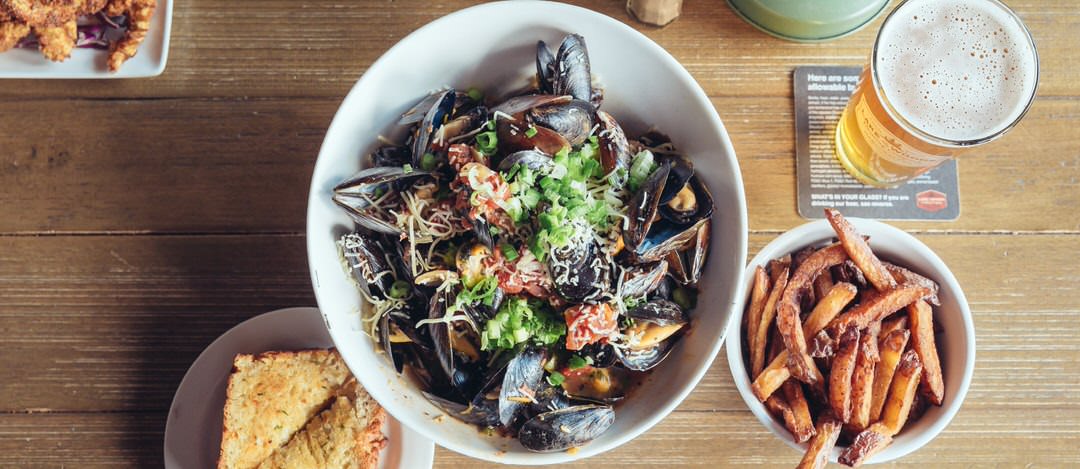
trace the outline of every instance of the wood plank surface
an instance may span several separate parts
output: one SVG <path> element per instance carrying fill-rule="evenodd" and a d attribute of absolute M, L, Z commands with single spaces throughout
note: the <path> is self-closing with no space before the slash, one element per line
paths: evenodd
<path fill-rule="evenodd" d="M 0 233 L 81 232 L 300 232 L 304 230 L 308 184 L 325 130 L 338 106 L 337 99 L 200 99 L 79 102 L 80 112 L 70 114 L 60 125 L 52 125 L 52 116 L 72 104 L 63 100 L 39 101 L 31 113 L 25 101 L 0 102 L 0 116 L 20 115 L 17 124 L 0 127 L 0 201 Z M 955 222 L 912 222 L 899 224 L 907 229 L 1015 232 L 1042 231 L 1080 233 L 1080 131 L 1080 99 L 1041 99 L 1013 132 L 960 162 L 962 216 Z M 713 98 L 733 142 L 745 183 L 751 231 L 780 232 L 804 222 L 795 209 L 794 127 L 791 100 L 783 97 Z M 131 122 L 140 122 L 139 132 L 131 133 L 124 129 Z M 1040 141 L 1039 154 L 1033 154 L 1029 145 Z"/>
<path fill-rule="evenodd" d="M 165 416 L 177 384 L 195 357 L 217 336 L 247 318 L 276 308 L 314 304 L 307 270 L 303 231 L 309 179 L 325 130 L 347 90 L 388 47 L 427 22 L 478 2 L 465 0 L 366 2 L 332 0 L 176 1 L 169 65 L 164 75 L 153 79 L 80 81 L 8 80 L 0 91 L 0 467 L 45 468 L 161 467 Z M 1080 467 L 1080 334 L 1080 271 L 1073 265 L 1080 249 L 1080 12 L 1073 0 L 1008 0 L 1032 31 L 1040 53 L 1039 98 L 1017 129 L 959 162 L 963 213 L 956 223 L 897 223 L 915 233 L 952 267 L 971 303 L 979 343 L 974 382 L 962 409 L 948 429 L 925 448 L 885 467 Z M 708 93 L 732 137 L 745 183 L 750 225 L 750 256 L 780 233 L 805 221 L 796 214 L 791 70 L 798 65 L 865 64 L 880 20 L 850 37 L 822 44 L 795 44 L 764 35 L 737 18 L 723 1 L 686 1 L 680 19 L 664 29 L 645 26 L 628 17 L 623 0 L 571 1 L 621 20 L 658 42 L 686 67 Z M 735 390 L 723 351 L 697 388 L 672 415 L 637 440 L 571 467 L 792 467 L 799 457 L 754 420 Z M 439 448 L 436 468 L 496 467 Z"/>
<path fill-rule="evenodd" d="M 367 67 L 398 40 L 431 20 L 479 2 L 458 0 L 435 2 L 413 0 L 386 2 L 343 2 L 339 0 L 304 0 L 224 1 L 196 0 L 176 3 L 167 74 L 150 80 L 84 81 L 73 87 L 70 83 L 42 81 L 11 81 L 12 86 L 0 87 L 0 97 L 85 97 L 89 98 L 263 96 L 322 96 L 340 99 Z M 684 5 L 682 16 L 666 28 L 654 28 L 630 19 L 623 0 L 570 1 L 605 14 L 631 25 L 663 46 L 690 71 L 710 96 L 791 96 L 790 69 L 797 65 L 865 65 L 881 18 L 849 38 L 821 44 L 799 44 L 768 37 L 741 20 L 721 1 L 691 1 Z M 1032 32 L 1040 52 L 1042 96 L 1073 96 L 1080 62 L 1073 48 L 1080 15 L 1071 0 L 1018 0 L 1007 3 L 1020 14 Z"/>

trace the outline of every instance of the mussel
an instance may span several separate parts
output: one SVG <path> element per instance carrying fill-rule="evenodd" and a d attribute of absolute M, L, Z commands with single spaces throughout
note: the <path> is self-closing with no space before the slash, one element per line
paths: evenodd
<path fill-rule="evenodd" d="M 681 167 L 677 160 L 666 159 L 648 178 L 631 201 L 628 211 L 629 225 L 623 234 L 633 262 L 655 262 L 665 258 L 670 252 L 683 250 L 696 243 L 708 246 L 709 231 L 701 232 L 703 226 L 710 222 L 713 210 L 713 198 L 697 175 L 692 174 L 666 204 L 662 202 L 667 184 L 681 180 L 681 176 L 672 176 Z M 682 189 L 689 189 L 689 195 Z"/>
<path fill-rule="evenodd" d="M 634 325 L 623 333 L 633 338 L 629 343 L 615 348 L 620 361 L 627 368 L 637 371 L 644 371 L 656 366 L 670 353 L 672 336 L 689 323 L 689 319 L 679 305 L 669 300 L 654 299 L 627 311 L 627 316 L 634 320 Z"/>
<path fill-rule="evenodd" d="M 664 201 L 662 197 L 658 213 L 664 218 L 676 224 L 686 224 L 710 217 L 713 210 L 713 202 L 712 195 L 701 181 L 697 175 L 693 175 L 681 187 L 670 200 Z"/>
<path fill-rule="evenodd" d="M 531 108 L 526 114 L 526 122 L 553 130 L 569 142 L 573 146 L 580 146 L 591 134 L 594 123 L 593 118 L 593 106 L 588 102 L 575 99 L 567 103 Z"/>
<path fill-rule="evenodd" d="M 473 396 L 478 391 L 482 378 L 478 368 L 480 360 L 480 349 L 471 329 L 461 321 L 447 322 L 440 321 L 427 326 L 433 343 L 433 347 L 441 368 L 450 383 L 452 390 L 457 396 L 464 397 Z M 454 296 L 448 288 L 434 293 L 429 306 L 429 319 L 443 319 L 446 315 L 446 309 L 454 303 Z"/>
<path fill-rule="evenodd" d="M 555 95 L 571 95 L 576 99 L 588 102 L 592 100 L 591 66 L 584 38 L 576 34 L 570 34 L 564 38 L 555 58 L 555 76 L 553 82 L 553 89 Z"/>
<path fill-rule="evenodd" d="M 411 155 L 408 147 L 400 145 L 385 145 L 378 148 L 371 154 L 372 166 L 395 166 L 400 167 L 406 164 L 411 164 Z"/>
<path fill-rule="evenodd" d="M 436 132 L 443 125 L 453 112 L 456 95 L 453 88 L 437 93 L 438 96 L 430 108 L 418 123 L 416 131 L 413 136 L 412 149 L 412 165 L 420 169 L 424 154 L 429 152 Z"/>
<path fill-rule="evenodd" d="M 553 84 L 555 72 L 555 57 L 551 52 L 547 45 L 542 39 L 537 42 L 537 50 L 536 55 L 537 83 L 540 93 L 553 94 Z"/>
<path fill-rule="evenodd" d="M 603 111 L 597 111 L 596 115 L 599 126 L 598 139 L 601 161 L 604 171 L 611 175 L 610 180 L 615 187 L 621 187 L 626 183 L 632 156 L 629 149 L 629 145 L 623 129 L 611 115 Z"/>
<path fill-rule="evenodd" d="M 491 113 L 496 115 L 503 114 L 507 115 L 516 119 L 524 118 L 525 112 L 538 107 L 562 105 L 572 101 L 574 97 L 567 95 L 562 96 L 547 94 L 526 94 L 511 97 L 491 109 Z"/>
<path fill-rule="evenodd" d="M 504 374 L 498 402 L 499 420 L 505 426 L 513 428 L 513 423 L 525 405 L 531 403 L 544 375 L 544 361 L 548 358 L 546 349 L 538 347 L 530 347 L 523 350 L 508 363 Z"/>
<path fill-rule="evenodd" d="M 572 399 L 595 403 L 606 404 L 612 404 L 622 400 L 625 396 L 631 379 L 627 370 L 621 367 L 589 367 L 567 373 L 561 386 Z M 613 351 L 612 358 L 616 358 Z"/>
<path fill-rule="evenodd" d="M 519 120 L 503 118 L 496 118 L 496 129 L 499 149 L 501 154 L 509 154 L 524 150 L 537 150 L 547 154 L 554 155 L 564 148 L 570 148 L 570 143 L 556 131 L 542 126 L 531 125 Z"/>
<path fill-rule="evenodd" d="M 614 411 L 610 406 L 596 405 L 578 405 L 540 414 L 524 423 L 518 434 L 519 441 L 526 449 L 536 452 L 548 452 L 561 451 L 586 444 L 605 432 L 614 422 Z"/>
<path fill-rule="evenodd" d="M 346 264 L 356 282 L 368 297 L 378 300 L 388 298 L 389 292 L 394 280 L 394 271 L 386 251 L 382 245 L 375 236 L 354 233 L 344 235 L 339 241 L 339 246 Z"/>
<path fill-rule="evenodd" d="M 512 154 L 502 159 L 497 168 L 499 171 L 506 172 L 510 171 L 514 166 L 519 164 L 529 169 L 534 172 L 539 176 L 546 176 L 555 170 L 556 166 L 551 155 L 542 152 L 537 150 L 523 150 Z"/>
<path fill-rule="evenodd" d="M 572 235 L 566 245 L 553 248 L 550 253 L 548 265 L 556 290 L 562 298 L 571 303 L 581 303 L 597 299 L 610 285 L 610 266 L 601 254 L 601 250 L 594 239 L 592 228 L 585 223 L 575 222 Z"/>
<path fill-rule="evenodd" d="M 419 178 L 430 176 L 429 172 L 397 166 L 378 166 L 361 170 L 352 177 L 333 188 L 333 201 L 344 209 L 354 222 L 367 229 L 392 235 L 401 235 L 401 230 L 388 222 L 373 215 L 370 211 L 373 207 L 375 201 L 388 192 L 399 191 L 405 186 L 414 182 Z"/>
<path fill-rule="evenodd" d="M 644 297 L 660 286 L 669 269 L 667 260 L 663 260 L 650 264 L 645 264 L 627 268 L 622 273 L 622 293 L 624 297 Z"/>

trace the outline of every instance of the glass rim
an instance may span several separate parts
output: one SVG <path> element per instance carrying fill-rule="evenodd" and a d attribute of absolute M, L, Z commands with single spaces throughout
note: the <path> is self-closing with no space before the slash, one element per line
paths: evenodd
<path fill-rule="evenodd" d="M 932 134 L 919 128 L 903 117 L 894 107 L 882 91 L 876 65 L 879 47 L 885 27 L 901 8 L 913 0 L 902 0 L 884 19 L 875 39 L 869 67 L 873 87 L 878 100 L 887 114 L 907 132 L 931 144 L 952 148 L 960 148 L 980 145 L 999 138 L 1017 125 L 1025 116 L 1030 109 L 1035 100 L 1039 84 L 1040 75 L 1039 58 L 1036 45 L 1030 31 L 1016 12 L 999 0 L 975 0 L 991 3 L 1002 9 L 1022 30 L 1032 53 L 1035 67 L 1034 71 L 1035 77 L 1034 85 L 1023 109 L 1012 122 L 1001 129 L 989 135 L 975 139 L 960 140 L 941 137 Z"/>

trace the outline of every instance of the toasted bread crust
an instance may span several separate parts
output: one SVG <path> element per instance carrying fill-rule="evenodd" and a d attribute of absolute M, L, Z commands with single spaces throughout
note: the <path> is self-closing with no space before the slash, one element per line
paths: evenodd
<path fill-rule="evenodd" d="M 336 392 L 352 376 L 335 350 L 316 349 L 284 352 L 268 352 L 257 355 L 241 354 L 236 356 L 228 384 L 222 431 L 222 442 L 218 465 L 218 469 L 249 469 L 256 466 L 284 444 L 312 418 L 330 403 Z"/>

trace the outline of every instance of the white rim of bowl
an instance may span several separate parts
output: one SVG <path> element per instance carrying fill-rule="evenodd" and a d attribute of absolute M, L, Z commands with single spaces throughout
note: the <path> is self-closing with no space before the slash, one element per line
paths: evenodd
<path fill-rule="evenodd" d="M 875 464 L 889 462 L 905 456 L 921 448 L 939 435 L 950 423 L 962 406 L 973 378 L 976 355 L 976 340 L 973 317 L 966 297 L 955 276 L 937 254 L 916 237 L 897 227 L 870 219 L 847 217 L 849 221 L 861 232 L 867 227 L 889 233 L 903 239 L 905 243 L 915 247 L 933 268 L 944 284 L 950 285 L 950 294 L 955 296 L 963 318 L 964 332 L 967 341 L 966 352 L 969 359 L 965 364 L 955 396 L 943 407 L 941 416 L 924 431 L 911 437 L 903 446 L 892 445 L 884 451 L 871 457 L 865 464 Z M 732 377 L 743 401 L 758 420 L 776 436 L 792 448 L 802 452 L 806 450 L 806 443 L 796 443 L 786 428 L 773 418 L 752 393 L 751 384 L 742 355 L 741 322 L 749 292 L 751 272 L 754 266 L 765 265 L 770 259 L 767 252 L 777 245 L 794 245 L 792 252 L 803 246 L 807 246 L 827 241 L 836 234 L 826 220 L 822 219 L 806 223 L 788 231 L 771 241 L 758 252 L 746 267 L 742 276 L 741 293 L 732 317 L 729 321 L 725 336 L 735 338 L 728 342 L 726 353 Z M 836 450 L 830 456 L 830 462 L 836 463 Z M 814 232 L 821 232 L 824 236 L 814 237 Z"/>
<path fill-rule="evenodd" d="M 673 411 L 697 385 L 711 366 L 724 342 L 732 320 L 738 313 L 733 309 L 739 302 L 739 294 L 743 281 L 744 269 L 739 269 L 732 284 L 728 286 L 732 301 L 723 307 L 731 309 L 726 326 L 721 329 L 721 336 L 714 344 L 707 359 L 702 361 L 694 371 L 689 385 L 668 401 L 650 418 L 603 447 L 594 443 L 581 447 L 575 454 L 563 453 L 509 453 L 496 457 L 486 451 L 480 452 L 452 443 L 444 445 L 447 449 L 472 457 L 497 463 L 533 465 L 561 463 L 587 458 L 618 447 L 635 438 L 654 426 Z M 603 14 L 577 6 L 550 2 L 533 2 L 551 10 L 554 15 L 561 12 L 588 16 L 593 20 L 623 31 L 628 37 L 637 42 L 634 46 L 650 50 L 668 64 L 679 79 L 679 85 L 690 89 L 700 102 L 711 103 L 702 88 L 683 66 L 663 48 L 647 37 L 622 22 Z M 368 69 L 376 69 L 395 50 L 416 40 L 426 30 L 459 17 L 483 11 L 505 8 L 516 2 L 500 1 L 462 9 L 437 19 L 415 30 L 381 55 Z M 738 190 L 736 199 L 737 215 L 743 227 L 748 227 L 745 197 L 741 173 L 731 140 L 716 110 L 713 106 L 707 114 L 713 127 L 724 135 L 723 148 L 735 170 L 731 175 Z M 748 233 L 745 229 L 739 234 L 736 248 L 743 264 L 747 255 Z M 357 97 L 367 76 L 362 76 L 346 96 L 339 108 Z M 413 430 L 441 445 L 439 433 L 424 426 Z M 313 171 L 312 188 L 318 183 L 313 177 L 319 173 L 319 164 L 327 161 L 322 158 L 326 152 L 325 142 Z M 325 135 L 333 135 L 343 119 L 336 113 Z M 313 285 L 317 285 L 316 270 L 309 255 L 309 264 Z M 344 339 L 340 332 L 328 327 L 335 343 Z M 314 198 L 319 196 L 318 192 L 309 190 L 309 207 L 318 202 Z M 308 235 L 307 246 L 309 253 L 319 248 Z M 390 401 L 389 397 L 371 393 L 379 401 Z M 343 357 L 351 369 L 355 366 L 344 352 Z M 407 419 L 395 416 L 404 426 Z M 310 210 L 306 224 L 312 225 Z M 317 302 L 320 295 L 316 287 L 315 291 Z M 320 306 L 325 318 L 327 309 Z"/>

